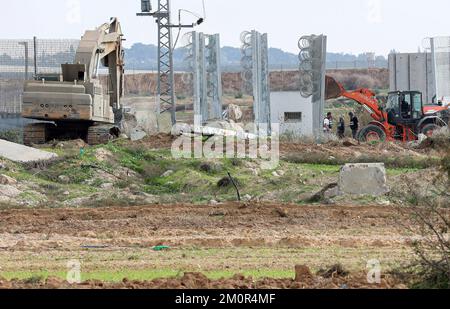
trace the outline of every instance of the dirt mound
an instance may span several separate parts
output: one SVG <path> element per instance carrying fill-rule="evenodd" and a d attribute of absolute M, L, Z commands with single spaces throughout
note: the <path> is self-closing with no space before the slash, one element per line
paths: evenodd
<path fill-rule="evenodd" d="M 373 68 L 371 69 L 360 69 L 338 70 L 328 70 L 326 74 L 331 76 L 344 85 L 344 88 L 348 89 L 348 90 L 361 88 L 378 89 L 385 89 L 389 88 L 389 71 L 386 69 L 381 69 Z"/>
<path fill-rule="evenodd" d="M 347 277 L 349 274 L 350 273 L 346 270 L 344 268 L 341 264 L 336 264 L 324 269 L 322 269 L 318 271 L 317 275 L 326 278 L 345 277 Z"/>
<path fill-rule="evenodd" d="M 297 265 L 295 268 L 295 274 L 296 272 L 295 278 L 295 282 L 309 282 L 314 279 L 314 278 L 310 270 L 307 266 L 303 265 Z"/>
<path fill-rule="evenodd" d="M 290 279 L 276 279 L 266 278 L 258 280 L 238 274 L 228 279 L 211 280 L 201 273 L 186 273 L 182 276 L 178 278 L 157 279 L 150 281 L 131 281 L 125 278 L 122 282 L 116 283 L 111 283 L 95 280 L 91 280 L 78 284 L 72 284 L 57 278 L 49 278 L 45 280 L 41 278 L 37 278 L 25 280 L 16 280 L 8 281 L 0 279 L 0 289 L 55 289 L 59 288 L 72 289 L 303 289 L 307 288 L 322 289 L 359 289 L 363 288 L 374 289 L 380 289 L 393 288 L 402 289 L 407 287 L 390 277 L 384 277 L 380 284 L 368 284 L 365 274 L 358 274 L 354 276 L 329 278 L 320 277 L 311 275 L 308 268 L 305 266 L 301 268 L 307 270 L 307 275 L 299 276 L 296 280 Z"/>
<path fill-rule="evenodd" d="M 324 164 L 368 163 L 377 162 L 382 162 L 391 167 L 406 167 L 421 164 L 424 168 L 432 166 L 436 163 L 430 158 L 438 158 L 442 155 L 442 151 L 434 149 L 416 149 L 406 144 L 389 142 L 374 144 L 361 144 L 354 141 L 346 140 L 341 141 L 334 141 L 323 144 L 317 144 L 309 142 L 285 142 L 280 144 L 281 157 L 290 162 L 299 163 Z"/>
<path fill-rule="evenodd" d="M 327 155 L 332 156 L 331 155 L 351 158 L 354 157 L 383 155 L 384 156 L 390 155 L 403 156 L 424 157 L 427 152 L 415 149 L 413 149 L 405 144 L 397 143 L 381 143 L 370 145 L 372 144 L 361 144 L 355 141 L 347 140 L 341 141 L 334 141 L 323 144 L 292 142 L 281 143 L 280 148 L 281 153 L 285 155 L 296 153 L 306 153 Z"/>
<path fill-rule="evenodd" d="M 428 138 L 421 143 L 418 147 L 418 149 L 426 150 L 429 149 L 446 151 L 450 151 L 450 135 L 439 135 L 439 136 Z"/>
<path fill-rule="evenodd" d="M 177 137 L 171 135 L 171 134 L 160 133 L 158 134 L 149 136 L 139 141 L 133 143 L 133 144 L 138 146 L 142 146 L 149 149 L 169 149 L 171 148 L 173 143 L 176 139 Z"/>

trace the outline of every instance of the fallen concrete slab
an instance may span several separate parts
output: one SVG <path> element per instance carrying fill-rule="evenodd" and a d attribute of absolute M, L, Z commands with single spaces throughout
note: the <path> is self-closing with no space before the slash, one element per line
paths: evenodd
<path fill-rule="evenodd" d="M 364 163 L 362 164 L 347 164 L 341 169 L 338 186 L 340 193 L 352 195 L 364 195 L 381 196 L 391 191 L 387 185 L 387 179 L 385 165 L 382 163 Z"/>
<path fill-rule="evenodd" d="M 0 140 L 0 157 L 5 158 L 14 162 L 24 163 L 48 160 L 59 157 L 54 153 L 44 151 L 18 144 L 10 142 L 4 140 Z"/>
<path fill-rule="evenodd" d="M 144 131 L 140 129 L 136 128 L 137 129 L 132 130 L 130 134 L 130 140 L 134 142 L 134 141 L 138 141 L 144 139 L 147 135 L 148 134 Z"/>

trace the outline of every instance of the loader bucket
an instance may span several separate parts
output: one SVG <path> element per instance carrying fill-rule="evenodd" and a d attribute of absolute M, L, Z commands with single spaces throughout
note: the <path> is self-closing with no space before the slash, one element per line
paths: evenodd
<path fill-rule="evenodd" d="M 326 78 L 325 98 L 325 100 L 335 99 L 341 97 L 342 95 L 345 91 L 339 83 L 332 77 L 327 75 Z"/>

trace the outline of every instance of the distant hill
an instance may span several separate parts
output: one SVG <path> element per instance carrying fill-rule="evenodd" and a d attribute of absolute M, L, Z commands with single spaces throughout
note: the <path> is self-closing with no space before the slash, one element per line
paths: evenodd
<path fill-rule="evenodd" d="M 141 43 L 137 43 L 130 48 L 126 50 L 126 65 L 128 70 L 157 70 L 157 46 L 153 45 L 146 45 Z M 367 54 L 356 55 L 339 53 L 327 53 L 327 64 L 329 68 L 339 68 L 343 67 L 354 68 L 367 67 L 368 63 L 368 58 Z M 298 55 L 275 48 L 269 48 L 269 61 L 271 68 L 283 68 L 288 69 L 297 68 L 298 64 Z M 239 70 L 241 58 L 241 53 L 239 48 L 229 47 L 223 47 L 221 50 L 221 58 L 222 66 L 224 70 L 234 71 Z M 177 48 L 174 53 L 174 62 L 176 70 L 187 70 L 187 65 L 185 59 L 187 50 L 184 48 Z M 372 65 L 379 67 L 387 67 L 387 58 L 380 56 L 375 59 Z"/>

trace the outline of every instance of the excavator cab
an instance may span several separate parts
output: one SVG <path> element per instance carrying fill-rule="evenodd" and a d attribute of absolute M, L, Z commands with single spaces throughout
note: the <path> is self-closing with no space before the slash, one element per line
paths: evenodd
<path fill-rule="evenodd" d="M 402 92 L 398 91 L 396 92 L 389 92 L 388 98 L 386 106 L 386 110 L 388 117 L 388 123 L 395 126 L 400 125 L 413 126 L 420 122 L 423 118 L 423 106 L 422 93 L 415 91 L 408 91 Z"/>

